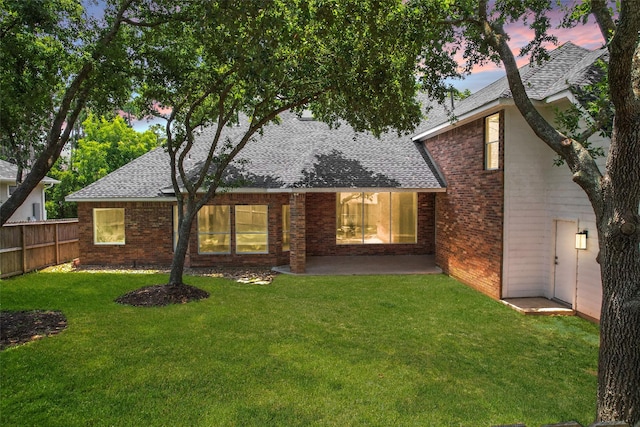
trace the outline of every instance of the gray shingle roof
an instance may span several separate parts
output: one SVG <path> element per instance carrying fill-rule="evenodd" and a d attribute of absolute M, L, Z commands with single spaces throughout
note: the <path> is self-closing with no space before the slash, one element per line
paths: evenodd
<path fill-rule="evenodd" d="M 242 176 L 245 187 L 260 190 L 282 191 L 314 189 L 351 188 L 394 188 L 419 190 L 440 189 L 444 187 L 442 179 L 424 151 L 412 142 L 410 136 L 399 136 L 395 133 L 383 134 L 379 139 L 368 133 L 357 133 L 346 123 L 334 129 L 319 121 L 299 119 L 295 114 L 288 112 L 281 115 L 281 123 L 268 125 L 261 136 L 257 136 L 244 147 L 230 169 L 229 180 Z M 168 154 L 160 147 L 142 156 L 94 183 L 67 197 L 70 201 L 98 199 L 141 199 L 165 197 L 172 192 Z M 204 157 L 215 128 L 206 128 L 197 137 L 190 159 L 195 167 Z M 225 130 L 227 136 L 233 140 L 243 135 L 244 127 L 233 127 Z"/>
<path fill-rule="evenodd" d="M 588 78 L 595 62 L 598 58 L 605 56 L 607 52 L 605 48 L 591 51 L 568 42 L 550 52 L 549 60 L 540 65 L 528 64 L 520 68 L 521 76 L 529 97 L 533 100 L 542 101 L 566 90 L 573 86 L 580 86 L 588 82 Z M 507 79 L 505 76 L 474 93 L 469 97 L 454 104 L 454 114 L 458 117 L 487 105 L 499 99 L 508 99 L 512 98 Z M 427 120 L 420 125 L 418 134 L 422 133 L 446 123 L 450 121 L 450 102 L 445 105 L 434 105 L 428 116 Z"/>
<path fill-rule="evenodd" d="M 18 169 L 17 165 L 11 163 L 0 159 L 0 181 L 7 182 L 15 182 L 17 175 Z M 61 182 L 57 180 L 47 176 L 46 176 L 40 181 L 47 184 L 56 184 Z M 23 176 L 26 176 L 29 171 L 24 169 Z"/>

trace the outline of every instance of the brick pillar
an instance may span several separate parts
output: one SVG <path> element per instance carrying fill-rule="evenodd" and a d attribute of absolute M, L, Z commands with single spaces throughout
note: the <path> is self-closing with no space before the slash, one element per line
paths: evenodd
<path fill-rule="evenodd" d="M 291 238 L 290 245 L 290 269 L 292 273 L 304 273 L 306 266 L 306 197 L 305 193 L 292 193 L 290 197 L 290 212 L 291 216 L 290 233 Z"/>

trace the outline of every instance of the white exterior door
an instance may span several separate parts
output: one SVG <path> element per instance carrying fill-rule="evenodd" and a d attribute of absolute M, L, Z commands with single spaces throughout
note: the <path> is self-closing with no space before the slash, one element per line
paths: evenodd
<path fill-rule="evenodd" d="M 557 220 L 556 223 L 554 286 L 554 298 L 558 299 L 569 304 L 573 307 L 574 302 L 576 285 L 577 257 L 577 251 L 575 248 L 575 234 L 577 230 L 577 224 L 572 221 Z"/>

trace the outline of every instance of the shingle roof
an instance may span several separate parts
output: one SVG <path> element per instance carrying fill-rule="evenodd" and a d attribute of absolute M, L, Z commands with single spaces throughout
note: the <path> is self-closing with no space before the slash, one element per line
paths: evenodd
<path fill-rule="evenodd" d="M 283 191 L 313 189 L 354 188 L 394 188 L 419 190 L 440 189 L 444 187 L 443 181 L 424 150 L 412 142 L 410 136 L 399 136 L 395 133 L 383 134 L 379 139 L 368 133 L 358 133 L 345 123 L 334 129 L 319 121 L 301 119 L 291 112 L 281 113 L 281 123 L 266 126 L 262 135 L 249 142 L 239 154 L 229 170 L 229 180 L 241 177 L 244 183 L 243 187 L 259 190 Z M 68 196 L 67 200 L 158 198 L 173 192 L 172 188 L 168 155 L 161 147 L 142 156 L 94 183 Z M 191 152 L 191 161 L 195 167 L 203 159 L 215 129 L 206 127 L 197 137 L 195 145 Z M 244 127 L 225 128 L 226 135 L 233 140 L 243 135 Z"/>
<path fill-rule="evenodd" d="M 594 63 L 598 58 L 606 56 L 607 50 L 603 48 L 591 51 L 568 42 L 550 52 L 550 59 L 539 65 L 533 64 L 528 64 L 520 68 L 520 73 L 528 95 L 532 100 L 541 101 L 567 90 L 571 87 L 584 85 L 592 74 Z M 483 107 L 497 100 L 513 98 L 507 80 L 505 76 L 474 93 L 465 99 L 454 103 L 454 115 L 458 117 Z M 427 120 L 420 125 L 418 135 L 429 130 L 451 121 L 451 111 L 450 104 L 445 106 L 441 105 L 434 105 L 428 116 Z"/>
<path fill-rule="evenodd" d="M 11 163 L 0 159 L 0 181 L 7 182 L 15 182 L 17 175 L 18 169 L 17 165 Z M 56 184 L 61 182 L 57 180 L 47 176 L 46 176 L 40 181 L 47 184 Z M 29 171 L 24 169 L 23 173 L 24 177 Z"/>

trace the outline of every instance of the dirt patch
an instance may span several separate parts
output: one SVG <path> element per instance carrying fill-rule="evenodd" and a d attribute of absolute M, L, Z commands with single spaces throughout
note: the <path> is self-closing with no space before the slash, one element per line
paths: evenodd
<path fill-rule="evenodd" d="M 47 336 L 58 334 L 67 327 L 67 321 L 64 315 L 58 311 L 47 311 L 36 310 L 32 311 L 4 311 L 0 312 L 0 351 L 9 347 L 25 343 Z"/>
<path fill-rule="evenodd" d="M 209 297 L 209 293 L 201 289 L 188 285 L 166 285 L 157 285 L 145 287 L 132 291 L 116 299 L 116 303 L 141 307 L 155 307 L 164 306 L 172 304 L 182 304 L 207 298 Z"/>

